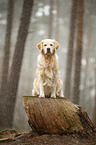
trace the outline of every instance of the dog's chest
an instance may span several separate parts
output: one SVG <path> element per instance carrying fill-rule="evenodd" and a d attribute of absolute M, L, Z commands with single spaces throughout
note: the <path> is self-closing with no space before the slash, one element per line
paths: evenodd
<path fill-rule="evenodd" d="M 50 62 L 52 63 L 48 62 L 45 61 L 43 66 L 44 66 L 41 73 L 43 75 L 47 78 L 45 79 L 50 78 L 51 79 L 55 77 L 56 66 L 55 65 L 54 61 L 52 61 Z"/>
<path fill-rule="evenodd" d="M 53 86 L 54 83 L 56 83 L 56 75 L 57 77 L 56 72 L 56 68 L 52 67 L 47 67 L 45 68 L 44 68 L 41 76 L 43 81 L 43 86 Z"/>
<path fill-rule="evenodd" d="M 52 68 L 48 67 L 44 69 L 44 74 L 47 80 L 47 78 L 50 78 L 51 79 L 55 77 L 55 76 L 54 72 L 55 74 L 54 68 Z"/>
<path fill-rule="evenodd" d="M 46 59 L 45 61 L 44 57 L 39 57 L 38 64 L 38 66 L 39 74 L 43 81 L 44 85 L 46 84 L 47 86 L 47 84 L 51 86 L 52 86 L 53 82 L 54 84 L 58 78 L 57 79 L 58 75 L 58 69 L 57 71 L 58 67 L 57 65 L 59 64 L 56 62 L 56 58 L 55 57 L 50 60 L 48 60 Z"/>

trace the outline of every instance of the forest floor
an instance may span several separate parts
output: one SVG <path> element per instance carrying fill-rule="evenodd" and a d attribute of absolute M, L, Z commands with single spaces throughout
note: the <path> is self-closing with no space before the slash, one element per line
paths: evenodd
<path fill-rule="evenodd" d="M 96 132 L 94 135 L 90 136 L 82 137 L 82 136 L 77 134 L 63 135 L 56 135 L 58 134 L 50 135 L 46 134 L 40 135 L 36 133 L 32 132 L 23 133 L 19 133 L 15 130 L 3 130 L 1 131 L 0 132 L 0 145 L 96 145 Z"/>

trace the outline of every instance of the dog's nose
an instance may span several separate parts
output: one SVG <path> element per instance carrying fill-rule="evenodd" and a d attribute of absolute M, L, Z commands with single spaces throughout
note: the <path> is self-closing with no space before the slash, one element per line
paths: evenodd
<path fill-rule="evenodd" d="M 50 53 L 50 48 L 47 48 L 47 53 Z"/>

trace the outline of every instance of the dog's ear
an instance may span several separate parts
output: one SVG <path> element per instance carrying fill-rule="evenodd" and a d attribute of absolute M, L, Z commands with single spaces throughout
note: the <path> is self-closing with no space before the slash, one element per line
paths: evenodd
<path fill-rule="evenodd" d="M 41 42 L 37 44 L 37 47 L 40 51 L 42 47 L 42 42 Z"/>
<path fill-rule="evenodd" d="M 40 50 L 42 50 L 43 41 L 41 41 L 41 42 L 37 44 L 37 48 Z"/>
<path fill-rule="evenodd" d="M 56 51 L 58 49 L 60 45 L 59 44 L 57 41 L 53 40 L 55 45 Z"/>

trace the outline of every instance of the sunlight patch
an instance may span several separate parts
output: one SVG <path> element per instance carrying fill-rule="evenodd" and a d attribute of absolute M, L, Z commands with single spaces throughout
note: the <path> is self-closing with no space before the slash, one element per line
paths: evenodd
<path fill-rule="evenodd" d="M 86 64 L 86 59 L 83 58 L 82 61 L 82 65 L 85 66 Z"/>
<path fill-rule="evenodd" d="M 95 63 L 95 58 L 89 58 L 89 60 L 91 63 Z"/>
<path fill-rule="evenodd" d="M 53 9 L 52 14 L 56 15 L 58 13 L 56 12 L 58 11 L 54 10 Z"/>
<path fill-rule="evenodd" d="M 45 33 L 45 31 L 43 30 L 41 30 L 37 33 L 40 35 L 44 35 Z"/>
<path fill-rule="evenodd" d="M 37 17 L 42 17 L 43 15 L 48 16 L 49 16 L 50 12 L 50 7 L 51 6 L 47 5 L 43 8 L 39 8 L 35 15 Z"/>
<path fill-rule="evenodd" d="M 38 6 L 43 6 L 43 3 L 39 3 Z"/>
<path fill-rule="evenodd" d="M 44 12 L 45 16 L 48 16 L 50 13 L 49 9 L 50 11 L 50 5 L 49 7 L 48 5 L 44 7 Z"/>
<path fill-rule="evenodd" d="M 43 8 L 39 8 L 35 15 L 37 16 L 35 17 L 42 17 L 43 15 Z"/>
<path fill-rule="evenodd" d="M 4 25 L 8 22 L 5 20 L 0 20 L 0 24 L 4 24 Z"/>

